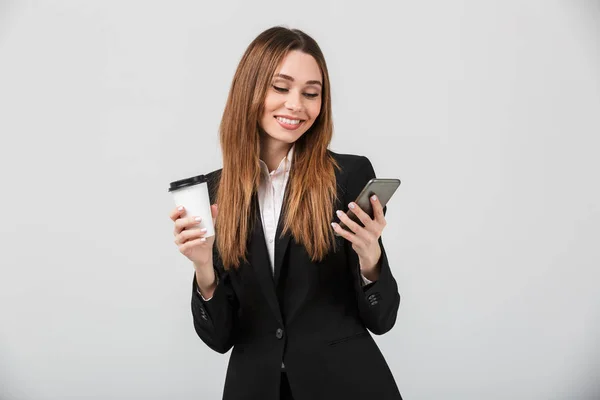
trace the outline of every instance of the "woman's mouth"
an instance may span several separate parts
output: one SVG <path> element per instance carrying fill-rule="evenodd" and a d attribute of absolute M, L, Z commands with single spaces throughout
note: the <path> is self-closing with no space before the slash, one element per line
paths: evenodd
<path fill-rule="evenodd" d="M 290 119 L 282 117 L 276 116 L 275 118 L 281 126 L 285 129 L 289 130 L 293 130 L 298 129 L 298 128 L 304 121 L 305 120 L 295 119 Z"/>

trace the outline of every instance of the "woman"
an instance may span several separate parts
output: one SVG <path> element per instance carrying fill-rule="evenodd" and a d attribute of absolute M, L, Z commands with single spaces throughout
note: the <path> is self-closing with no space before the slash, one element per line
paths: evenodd
<path fill-rule="evenodd" d="M 335 153 L 327 149 L 332 136 L 330 84 L 325 60 L 317 43 L 302 31 L 276 27 L 263 31 L 248 47 L 236 70 L 220 126 L 223 168 L 207 175 L 216 235 L 205 239 L 193 215 L 186 215 L 182 206 L 173 210 L 170 217 L 175 223 L 175 242 L 181 252 L 193 262 L 195 273 L 193 282 L 192 309 L 195 331 L 212 350 L 223 354 L 232 348 L 223 395 L 223 399 L 300 400 L 333 399 L 401 399 L 396 383 L 381 353 L 369 332 L 382 335 L 395 325 L 400 298 L 380 237 L 385 224 L 384 210 L 375 198 L 371 200 L 376 216 L 372 219 L 352 202 L 367 182 L 375 176 L 371 163 L 365 157 Z M 363 227 L 349 219 L 343 211 L 347 205 L 360 217 Z M 348 231 L 333 222 L 335 214 L 347 225 Z"/>

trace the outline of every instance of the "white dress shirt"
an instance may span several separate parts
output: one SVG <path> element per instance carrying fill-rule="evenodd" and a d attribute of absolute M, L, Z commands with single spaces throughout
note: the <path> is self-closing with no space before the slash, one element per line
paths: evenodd
<path fill-rule="evenodd" d="M 259 160 L 261 171 L 261 180 L 258 192 L 258 197 L 262 223 L 269 256 L 272 273 L 274 274 L 275 240 L 276 232 L 282 206 L 285 190 L 289 177 L 289 173 L 291 168 L 294 146 L 292 146 L 285 157 L 281 161 L 278 167 L 274 171 L 269 172 L 268 167 L 263 160 Z"/>

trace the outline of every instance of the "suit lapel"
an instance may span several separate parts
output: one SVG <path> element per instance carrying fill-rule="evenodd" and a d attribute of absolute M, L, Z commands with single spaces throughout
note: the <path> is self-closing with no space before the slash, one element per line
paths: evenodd
<path fill-rule="evenodd" d="M 281 233 L 283 229 L 284 221 L 284 206 L 287 202 L 289 193 L 289 179 L 285 188 L 283 201 L 282 204 L 282 211 L 280 215 L 276 231 L 275 239 L 274 276 L 275 288 L 279 283 L 280 278 L 282 271 L 283 261 L 286 253 L 289 247 L 291 235 L 288 231 L 282 238 Z M 336 181 L 336 186 L 338 201 L 343 198 L 345 191 L 340 185 L 341 173 L 338 169 L 334 168 L 334 170 Z M 336 210 L 341 205 L 335 204 Z M 334 157 L 339 164 L 339 160 L 334 156 Z"/>
<path fill-rule="evenodd" d="M 281 271 L 284 257 L 287 250 L 289 246 L 291 235 L 288 231 L 282 238 L 281 233 L 283 229 L 284 221 L 284 214 L 285 204 L 287 204 L 287 200 L 289 191 L 289 186 L 287 183 L 284 193 L 284 197 L 282 203 L 282 209 L 279 218 L 275 236 L 274 279 L 275 287 L 277 287 L 281 275 Z"/>
<path fill-rule="evenodd" d="M 275 285 L 269 260 L 269 256 L 265 241 L 265 237 L 262 225 L 258 200 L 256 193 L 253 198 L 254 219 L 253 224 L 253 229 L 249 252 L 249 260 L 257 276 L 257 280 L 261 286 L 267 302 L 280 323 L 283 324 L 283 321 L 275 289 Z"/>

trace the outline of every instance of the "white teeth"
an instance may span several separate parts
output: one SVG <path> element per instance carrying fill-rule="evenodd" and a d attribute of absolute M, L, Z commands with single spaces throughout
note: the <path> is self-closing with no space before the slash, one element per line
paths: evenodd
<path fill-rule="evenodd" d="M 300 120 L 292 120 L 285 118 L 280 117 L 276 117 L 278 121 L 279 121 L 286 124 L 295 125 L 300 123 Z"/>

